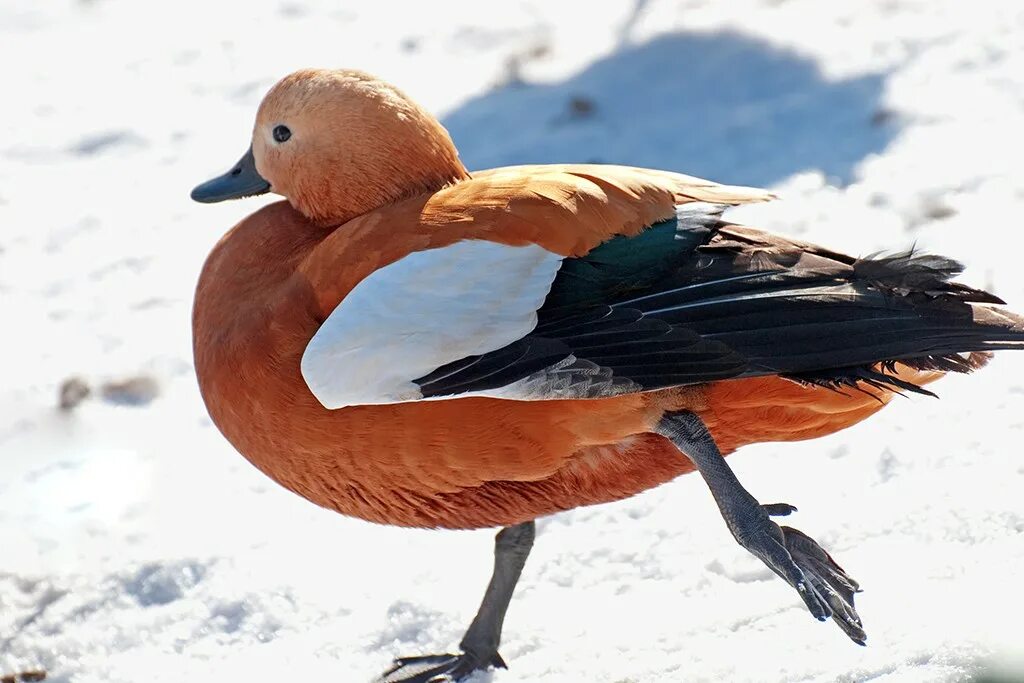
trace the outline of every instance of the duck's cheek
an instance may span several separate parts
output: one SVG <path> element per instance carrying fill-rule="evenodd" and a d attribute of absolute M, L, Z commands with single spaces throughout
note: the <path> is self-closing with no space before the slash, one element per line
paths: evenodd
<path fill-rule="evenodd" d="M 271 186 L 270 191 L 282 195 L 287 195 L 287 184 L 285 174 L 280 173 L 277 163 L 271 160 L 265 159 L 257 161 L 256 169 L 259 173 Z"/>
<path fill-rule="evenodd" d="M 278 174 L 272 172 L 266 173 L 261 170 L 261 174 L 270 184 L 271 188 L 271 192 L 282 195 L 285 194 L 281 181 Z"/>
<path fill-rule="evenodd" d="M 300 204 L 304 201 L 303 198 L 307 193 L 303 175 L 297 167 L 284 170 L 280 169 L 275 169 L 274 177 L 271 181 L 272 191 L 287 198 L 296 208 L 300 208 Z"/>
<path fill-rule="evenodd" d="M 256 169 L 261 176 L 276 186 L 275 180 L 278 180 L 277 175 L 280 159 L 280 151 L 275 144 L 269 143 L 260 135 L 254 136 L 252 147 Z"/>

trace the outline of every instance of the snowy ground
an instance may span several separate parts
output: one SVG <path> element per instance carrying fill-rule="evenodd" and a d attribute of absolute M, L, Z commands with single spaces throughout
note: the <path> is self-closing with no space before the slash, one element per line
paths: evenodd
<path fill-rule="evenodd" d="M 1019 3 L 977 0 L 826 3 L 810 0 L 434 3 L 250 0 L 244 3 L 2 0 L 0 4 L 0 302 L 5 331 L 0 361 L 0 674 L 41 666 L 65 682 L 365 681 L 396 655 L 450 649 L 473 613 L 490 569 L 491 533 L 403 531 L 342 519 L 280 490 L 233 452 L 206 419 L 190 366 L 189 307 L 198 267 L 220 233 L 260 201 L 204 207 L 187 201 L 190 186 L 228 167 L 244 149 L 256 104 L 273 80 L 299 66 L 353 65 L 389 77 L 445 118 L 470 168 L 529 161 L 607 161 L 649 165 L 776 188 L 786 200 L 734 216 L 859 253 L 918 244 L 966 260 L 969 279 L 1024 309 L 1024 9 Z M 867 589 L 858 602 L 869 633 L 869 648 L 853 647 L 835 627 L 812 621 L 789 589 L 732 542 L 701 481 L 692 476 L 625 502 L 546 518 L 507 623 L 502 652 L 513 668 L 492 675 L 497 681 L 960 681 L 1021 647 L 1024 592 L 1024 357 L 1003 356 L 978 376 L 949 378 L 937 387 L 944 400 L 903 399 L 866 424 L 815 443 L 751 447 L 731 459 L 741 478 L 761 499 L 789 501 L 802 509 L 793 523 L 821 540 Z M 158 381 L 158 397 L 136 396 L 135 405 L 97 395 L 69 415 L 55 410 L 58 385 L 75 374 L 93 385 L 144 376 Z"/>

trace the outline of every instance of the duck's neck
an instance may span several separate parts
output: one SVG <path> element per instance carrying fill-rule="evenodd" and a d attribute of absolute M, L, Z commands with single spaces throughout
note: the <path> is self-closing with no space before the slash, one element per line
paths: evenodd
<path fill-rule="evenodd" d="M 294 207 L 312 221 L 320 225 L 336 226 L 379 208 L 413 196 L 434 192 L 470 177 L 445 129 L 435 119 L 424 112 L 416 121 L 403 120 L 401 126 L 383 133 L 370 154 L 340 152 L 315 161 L 323 171 L 290 191 L 288 197 Z"/>

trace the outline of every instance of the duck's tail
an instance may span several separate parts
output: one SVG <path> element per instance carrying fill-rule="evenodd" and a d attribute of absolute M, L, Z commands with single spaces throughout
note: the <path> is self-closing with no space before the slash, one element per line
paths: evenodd
<path fill-rule="evenodd" d="M 935 395 L 921 386 L 949 372 L 969 373 L 986 366 L 996 350 L 1024 350 L 1024 317 L 1008 310 L 985 303 L 965 302 L 971 315 L 969 319 L 959 313 L 953 316 L 936 316 L 927 322 L 934 327 L 908 330 L 904 339 L 892 334 L 894 346 L 888 358 L 877 362 L 799 372 L 781 373 L 786 377 L 800 382 L 839 390 L 867 385 L 875 388 Z M 879 325 L 878 333 L 880 341 L 888 335 L 884 325 Z M 910 350 L 915 346 L 927 352 L 919 355 Z M 906 369 L 917 371 L 908 375 Z M 900 352 L 913 353 L 909 357 Z"/>

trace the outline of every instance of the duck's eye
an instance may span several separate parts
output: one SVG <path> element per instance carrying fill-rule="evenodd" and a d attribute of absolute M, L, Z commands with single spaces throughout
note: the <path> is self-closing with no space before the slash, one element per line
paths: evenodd
<path fill-rule="evenodd" d="M 278 125 L 273 128 L 272 134 L 275 141 L 279 143 L 282 143 L 288 140 L 291 136 L 291 132 L 289 128 L 283 125 Z"/>

